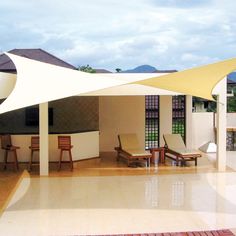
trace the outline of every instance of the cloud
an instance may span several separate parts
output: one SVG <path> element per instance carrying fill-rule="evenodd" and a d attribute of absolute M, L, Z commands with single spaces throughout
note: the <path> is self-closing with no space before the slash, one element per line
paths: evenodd
<path fill-rule="evenodd" d="M 155 5 L 160 7 L 181 8 L 189 8 L 202 7 L 207 5 L 208 6 L 214 1 L 210 0 L 176 0 L 152 0 L 151 2 Z"/>
<path fill-rule="evenodd" d="M 235 12 L 236 2 L 232 0 L 205 0 L 194 1 L 188 0 L 143 0 L 137 1 L 131 0 L 127 1 L 121 0 L 89 0 L 85 1 L 71 0 L 66 1 L 60 0 L 40 0 L 36 1 L 26 0 L 9 0 L 0 2 L 0 11 L 1 15 L 0 24 L 1 36 L 0 40 L 1 50 L 5 51 L 14 48 L 42 48 L 71 63 L 75 66 L 89 64 L 94 67 L 106 68 L 113 70 L 118 67 L 126 69 L 142 64 L 149 64 L 161 69 L 183 69 L 235 56 L 236 44 L 236 17 Z"/>

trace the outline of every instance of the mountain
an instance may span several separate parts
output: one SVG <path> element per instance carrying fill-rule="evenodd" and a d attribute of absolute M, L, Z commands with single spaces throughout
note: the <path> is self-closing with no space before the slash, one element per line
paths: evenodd
<path fill-rule="evenodd" d="M 139 66 L 133 69 L 125 70 L 127 71 L 121 71 L 124 73 L 151 73 L 157 70 L 155 67 L 148 65 L 142 65 L 140 66 Z"/>
<path fill-rule="evenodd" d="M 230 73 L 227 77 L 228 79 L 233 81 L 236 82 L 236 72 L 234 72 Z"/>

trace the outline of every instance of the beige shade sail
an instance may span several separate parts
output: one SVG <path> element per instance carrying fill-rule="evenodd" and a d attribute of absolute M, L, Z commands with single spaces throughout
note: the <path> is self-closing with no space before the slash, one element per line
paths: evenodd
<path fill-rule="evenodd" d="M 159 77 L 155 77 L 148 79 L 142 81 L 134 82 L 136 84 L 150 86 L 168 90 L 182 93 L 187 95 L 191 95 L 203 98 L 210 100 L 213 100 L 212 96 L 212 92 L 217 83 L 221 80 L 228 74 L 235 70 L 236 70 L 236 58 L 227 60 L 216 63 L 190 69 L 183 71 L 173 73 Z"/>
<path fill-rule="evenodd" d="M 165 75 L 145 74 L 121 74 L 117 73 L 111 74 L 91 74 L 83 72 L 60 67 L 45 63 L 6 53 L 15 64 L 17 71 L 17 77 L 15 86 L 12 85 L 13 90 L 8 97 L 0 106 L 0 113 L 6 112 L 33 105 L 51 101 L 72 96 L 81 95 L 97 95 L 102 96 L 103 94 L 108 95 L 147 95 L 148 93 L 155 94 L 159 91 L 161 95 L 170 94 L 170 90 L 178 93 L 192 95 L 208 99 L 212 99 L 212 91 L 216 84 L 228 74 L 236 69 L 236 58 L 200 67 Z M 0 79 L 0 87 L 3 82 Z"/>

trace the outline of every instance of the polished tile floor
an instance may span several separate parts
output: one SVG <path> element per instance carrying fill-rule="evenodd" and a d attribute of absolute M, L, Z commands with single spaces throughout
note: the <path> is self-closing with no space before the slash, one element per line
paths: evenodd
<path fill-rule="evenodd" d="M 18 188 L 7 208 L 0 218 L 0 235 L 67 235 L 90 234 L 103 234 L 169 232 L 203 230 L 229 228 L 236 228 L 236 173 L 232 164 L 231 171 L 222 173 L 212 172 L 203 173 L 163 174 L 153 173 L 148 175 L 116 176 L 82 176 L 33 178 L 25 177 Z M 229 153 L 227 163 L 234 162 L 235 153 Z"/>
<path fill-rule="evenodd" d="M 4 171 L 0 171 L 0 217 L 1 215 L 1 210 L 5 208 L 6 207 L 7 201 L 6 201 L 9 197 L 10 196 L 12 191 L 15 187 L 20 177 L 21 173 L 21 172 Z"/>

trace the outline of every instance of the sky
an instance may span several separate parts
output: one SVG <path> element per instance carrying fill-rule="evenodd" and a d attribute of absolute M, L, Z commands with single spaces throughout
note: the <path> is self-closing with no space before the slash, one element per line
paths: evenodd
<path fill-rule="evenodd" d="M 147 64 L 154 66 L 158 69 L 175 69 L 180 70 L 211 63 L 229 58 L 236 57 L 236 0 L 230 0 L 7 0 L 0 2 L 0 36 L 0 51 L 4 52 L 16 48 L 41 48 L 75 66 L 89 65 L 95 68 L 101 68 L 113 71 L 117 68 L 124 70 L 133 68 L 140 65 Z"/>

